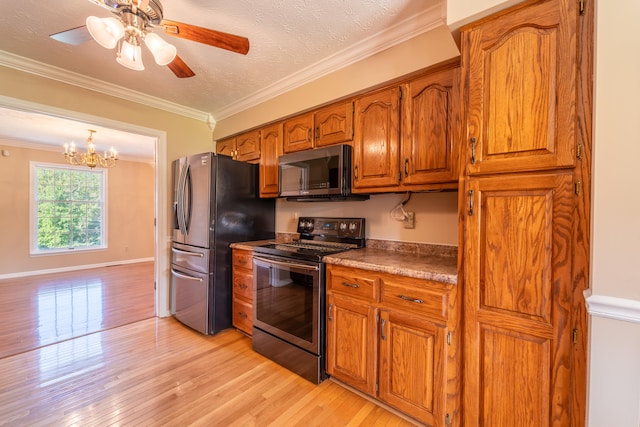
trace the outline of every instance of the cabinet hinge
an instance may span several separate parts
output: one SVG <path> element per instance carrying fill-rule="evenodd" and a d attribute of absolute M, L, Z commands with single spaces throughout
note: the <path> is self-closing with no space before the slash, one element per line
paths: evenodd
<path fill-rule="evenodd" d="M 399 99 L 402 99 L 403 97 L 403 92 L 402 87 L 399 87 Z"/>
<path fill-rule="evenodd" d="M 580 15 L 584 15 L 585 13 L 585 0 L 578 0 L 579 9 L 579 13 Z"/>
<path fill-rule="evenodd" d="M 378 392 L 379 388 L 379 386 L 377 382 L 375 385 L 375 391 Z"/>
<path fill-rule="evenodd" d="M 573 344 L 577 344 L 578 342 L 578 329 L 576 328 L 574 328 L 571 333 L 571 339 Z"/>
<path fill-rule="evenodd" d="M 580 181 L 576 181 L 574 185 L 574 191 L 576 195 L 580 195 L 581 194 L 582 186 L 582 182 Z"/>
<path fill-rule="evenodd" d="M 451 418 L 450 414 L 447 413 L 445 417 L 445 425 L 448 427 L 452 426 L 451 425 Z"/>
<path fill-rule="evenodd" d="M 578 160 L 582 160 L 583 150 L 583 146 L 582 144 L 578 144 L 576 148 L 576 156 Z"/>
<path fill-rule="evenodd" d="M 452 333 L 450 331 L 447 333 L 447 337 L 446 339 L 447 345 L 451 345 L 452 337 Z"/>
<path fill-rule="evenodd" d="M 158 282 L 154 281 L 154 290 L 158 289 L 157 288 L 157 283 Z"/>

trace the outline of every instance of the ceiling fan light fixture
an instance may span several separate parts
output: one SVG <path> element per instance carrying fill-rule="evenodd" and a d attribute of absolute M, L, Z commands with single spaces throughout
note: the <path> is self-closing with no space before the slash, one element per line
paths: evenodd
<path fill-rule="evenodd" d="M 116 46 L 118 41 L 122 38 L 125 32 L 124 26 L 120 20 L 112 17 L 104 18 L 100 18 L 93 16 L 89 16 L 86 21 L 86 26 L 89 32 L 96 42 L 108 49 L 112 49 Z"/>
<path fill-rule="evenodd" d="M 123 41 L 119 52 L 116 59 L 118 63 L 124 66 L 133 70 L 140 71 L 144 70 L 144 66 L 142 61 L 142 57 L 141 46 L 132 44 L 127 41 Z"/>
<path fill-rule="evenodd" d="M 152 54 L 156 63 L 161 66 L 166 65 L 172 62 L 176 56 L 177 50 L 175 46 L 163 40 L 161 37 L 154 33 L 148 33 L 145 37 L 145 44 Z"/>

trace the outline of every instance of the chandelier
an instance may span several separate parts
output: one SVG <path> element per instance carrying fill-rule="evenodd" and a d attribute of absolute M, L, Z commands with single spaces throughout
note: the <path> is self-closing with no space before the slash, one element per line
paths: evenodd
<path fill-rule="evenodd" d="M 166 42 L 158 35 L 149 31 L 147 27 L 147 16 L 139 9 L 141 0 L 131 1 L 131 7 L 123 11 L 119 18 L 110 17 L 106 18 L 100 18 L 93 16 L 89 16 L 86 21 L 86 27 L 94 40 L 107 49 L 112 49 L 118 46 L 116 60 L 120 64 L 128 68 L 139 71 L 144 70 L 141 48 L 142 41 L 151 52 L 157 65 L 166 65 L 172 62 L 176 56 L 177 51 L 176 47 Z"/>
<path fill-rule="evenodd" d="M 116 150 L 112 147 L 109 151 L 105 151 L 104 156 L 96 152 L 95 145 L 93 141 L 93 134 L 97 131 L 89 129 L 90 134 L 86 142 L 87 148 L 87 153 L 79 153 L 77 150 L 74 142 L 64 144 L 64 156 L 67 163 L 74 165 L 85 165 L 90 168 L 95 168 L 96 166 L 105 167 L 112 167 L 116 165 L 117 155 Z"/>

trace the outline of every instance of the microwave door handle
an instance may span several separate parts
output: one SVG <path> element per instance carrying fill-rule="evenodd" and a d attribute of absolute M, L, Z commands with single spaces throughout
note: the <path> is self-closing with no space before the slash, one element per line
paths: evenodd
<path fill-rule="evenodd" d="M 267 263 L 290 268 L 292 267 L 312 271 L 318 271 L 319 267 L 316 265 L 308 265 L 285 261 L 278 261 L 271 259 L 264 258 L 254 255 L 254 260 L 261 261 Z"/>

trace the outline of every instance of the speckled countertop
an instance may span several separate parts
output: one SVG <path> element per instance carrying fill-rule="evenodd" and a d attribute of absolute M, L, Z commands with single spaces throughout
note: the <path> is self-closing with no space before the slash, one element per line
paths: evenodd
<path fill-rule="evenodd" d="M 325 256 L 322 260 L 328 264 L 333 264 L 410 277 L 435 281 L 450 284 L 457 284 L 457 257 L 446 254 L 413 252 L 406 252 L 395 250 L 367 247 L 368 248 L 347 251 Z"/>
<path fill-rule="evenodd" d="M 410 277 L 436 281 L 449 284 L 457 284 L 457 247 L 451 246 L 408 243 L 368 239 L 366 243 L 366 248 L 347 251 L 325 256 L 322 260 L 327 263 Z M 274 241 L 274 240 L 267 240 L 233 243 L 229 246 L 239 249 L 252 250 L 254 247 Z M 288 241 L 298 236 L 284 233 L 276 236 L 276 242 Z"/>

